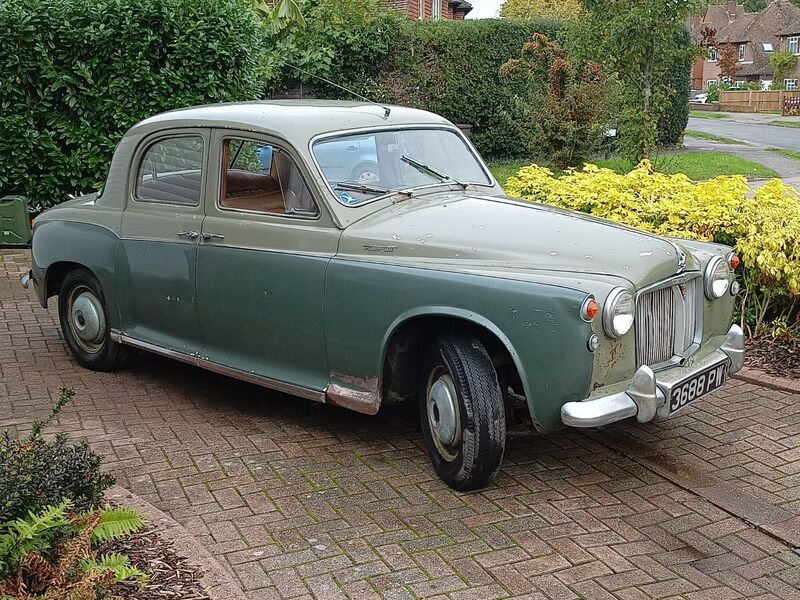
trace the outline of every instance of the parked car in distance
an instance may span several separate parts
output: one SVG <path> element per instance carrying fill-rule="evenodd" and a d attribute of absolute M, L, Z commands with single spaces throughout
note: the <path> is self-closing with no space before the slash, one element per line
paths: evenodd
<path fill-rule="evenodd" d="M 692 102 L 703 104 L 706 104 L 708 99 L 708 94 L 704 93 L 699 93 L 694 96 Z"/>
<path fill-rule="evenodd" d="M 305 398 L 373 415 L 387 402 L 417 401 L 426 446 L 436 473 L 453 488 L 465 490 L 487 485 L 500 468 L 505 446 L 506 414 L 523 406 L 537 428 L 594 427 L 635 416 L 641 423 L 669 416 L 721 386 L 743 364 L 743 331 L 730 324 L 738 286 L 733 273 L 739 259 L 724 245 L 659 237 L 589 216 L 506 197 L 467 138 L 446 119 L 424 111 L 359 103 L 316 101 L 278 101 L 196 107 L 156 115 L 131 128 L 118 145 L 103 189 L 48 210 L 36 219 L 32 244 L 32 267 L 22 284 L 32 284 L 43 307 L 56 294 L 64 339 L 81 366 L 102 371 L 118 368 L 134 347 Z M 368 163 L 372 175 L 362 178 L 359 165 Z"/>

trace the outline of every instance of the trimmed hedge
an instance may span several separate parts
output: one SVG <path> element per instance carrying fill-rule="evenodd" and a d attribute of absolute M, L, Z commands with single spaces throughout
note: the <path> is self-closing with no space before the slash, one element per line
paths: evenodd
<path fill-rule="evenodd" d="M 664 77 L 662 83 L 670 88 L 671 94 L 668 109 L 659 121 L 658 128 L 658 142 L 662 145 L 675 145 L 680 142 L 688 123 L 689 113 L 690 76 L 691 62 L 676 64 Z M 678 42 L 683 45 L 688 45 L 692 42 L 688 29 L 683 28 Z"/>
<path fill-rule="evenodd" d="M 0 194 L 25 194 L 35 208 L 43 208 L 63 201 L 68 193 L 91 191 L 104 179 L 114 147 L 125 130 L 143 118 L 168 109 L 206 103 L 255 98 L 262 89 L 259 75 L 263 52 L 261 26 L 245 0 L 1 0 L 0 25 L 4 37 L 0 65 Z"/>

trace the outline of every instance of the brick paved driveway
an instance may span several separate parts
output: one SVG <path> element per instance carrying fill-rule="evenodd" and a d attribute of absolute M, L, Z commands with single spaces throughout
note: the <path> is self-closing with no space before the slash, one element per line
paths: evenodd
<path fill-rule="evenodd" d="M 0 251 L 0 428 L 25 428 L 32 418 L 45 414 L 61 385 L 76 389 L 76 401 L 59 416 L 58 427 L 76 436 L 86 436 L 121 483 L 186 525 L 238 578 L 251 599 L 308 597 L 573 598 L 800 598 L 800 557 L 784 544 L 698 494 L 692 493 L 647 467 L 648 461 L 677 455 L 693 466 L 759 497 L 763 505 L 793 514 L 800 511 L 800 404 L 796 396 L 737 383 L 664 425 L 617 425 L 596 436 L 574 431 L 544 436 L 525 430 L 512 432 L 499 482 L 481 493 L 461 494 L 451 491 L 432 474 L 412 410 L 393 406 L 374 418 L 273 393 L 153 356 L 141 356 L 125 371 L 108 375 L 82 370 L 69 356 L 56 324 L 55 310 L 44 311 L 18 283 L 18 273 L 28 267 L 25 252 Z M 610 445 L 645 439 L 656 452 L 653 456 L 619 454 Z"/>

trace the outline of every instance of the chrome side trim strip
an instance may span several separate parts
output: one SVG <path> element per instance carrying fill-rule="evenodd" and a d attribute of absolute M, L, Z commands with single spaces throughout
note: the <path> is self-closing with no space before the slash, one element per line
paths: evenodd
<path fill-rule="evenodd" d="M 325 403 L 325 392 L 313 390 L 279 381 L 258 375 L 246 372 L 199 357 L 190 355 L 166 348 L 131 337 L 117 330 L 110 330 L 110 337 L 113 341 L 180 361 L 203 369 L 257 385 L 283 393 L 300 397 L 305 399 Z"/>

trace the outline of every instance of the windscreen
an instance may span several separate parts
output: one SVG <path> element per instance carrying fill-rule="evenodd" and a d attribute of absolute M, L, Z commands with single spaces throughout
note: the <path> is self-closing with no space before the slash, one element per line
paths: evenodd
<path fill-rule="evenodd" d="M 339 136 L 318 141 L 313 145 L 313 153 L 327 181 L 341 203 L 348 206 L 355 206 L 395 191 L 445 183 L 465 183 L 491 186 L 491 181 L 477 156 L 457 133 L 443 129 L 404 129 L 392 131 L 379 131 Z"/>

